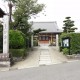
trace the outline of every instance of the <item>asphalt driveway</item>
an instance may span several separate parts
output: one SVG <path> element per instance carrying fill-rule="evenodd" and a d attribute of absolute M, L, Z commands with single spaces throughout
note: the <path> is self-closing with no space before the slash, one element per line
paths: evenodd
<path fill-rule="evenodd" d="M 0 80 L 80 80 L 80 61 L 76 61 L 74 62 L 64 63 L 52 65 L 46 66 L 42 66 L 33 68 L 29 68 L 18 70 L 13 70 L 5 72 L 0 72 Z"/>

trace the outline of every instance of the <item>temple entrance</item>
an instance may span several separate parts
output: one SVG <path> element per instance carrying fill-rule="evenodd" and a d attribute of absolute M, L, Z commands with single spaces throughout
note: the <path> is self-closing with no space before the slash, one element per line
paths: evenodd
<path fill-rule="evenodd" d="M 56 34 L 46 33 L 42 34 L 40 34 L 38 39 L 39 45 L 50 46 L 51 45 L 52 46 L 56 46 Z"/>
<path fill-rule="evenodd" d="M 39 45 L 42 46 L 42 45 L 45 46 L 49 46 L 49 36 L 47 35 L 42 35 L 40 36 L 39 37 Z"/>

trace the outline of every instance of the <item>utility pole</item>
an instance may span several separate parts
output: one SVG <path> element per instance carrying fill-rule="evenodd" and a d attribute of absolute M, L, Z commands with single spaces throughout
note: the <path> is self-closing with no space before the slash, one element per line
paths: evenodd
<path fill-rule="evenodd" d="M 13 6 L 12 1 L 10 1 L 8 2 L 9 10 L 9 25 L 12 21 L 11 17 L 12 13 L 12 8 Z"/>

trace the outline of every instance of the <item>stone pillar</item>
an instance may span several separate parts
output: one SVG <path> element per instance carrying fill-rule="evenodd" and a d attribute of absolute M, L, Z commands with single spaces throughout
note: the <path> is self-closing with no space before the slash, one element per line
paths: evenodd
<path fill-rule="evenodd" d="M 58 34 L 56 34 L 56 47 L 60 46 L 59 45 L 58 40 Z"/>
<path fill-rule="evenodd" d="M 33 33 L 31 36 L 31 46 L 33 49 Z"/>
<path fill-rule="evenodd" d="M 37 38 L 38 42 L 38 47 L 40 45 L 39 40 L 39 33 Z"/>
<path fill-rule="evenodd" d="M 38 41 L 38 47 L 40 44 L 38 39 Z"/>
<path fill-rule="evenodd" d="M 9 57 L 9 16 L 7 15 L 6 14 L 3 18 L 3 55 L 6 54 L 8 54 L 8 55 L 7 59 Z M 8 67 L 10 67 L 10 61 L 2 61 L 2 65 L 4 65 Z"/>
<path fill-rule="evenodd" d="M 53 38 L 52 34 L 51 33 L 51 46 L 53 42 L 52 38 Z"/>
<path fill-rule="evenodd" d="M 51 45 L 50 40 L 49 41 L 49 45 Z"/>
<path fill-rule="evenodd" d="M 3 17 L 3 54 L 8 54 L 9 52 L 9 16 L 7 15 Z"/>

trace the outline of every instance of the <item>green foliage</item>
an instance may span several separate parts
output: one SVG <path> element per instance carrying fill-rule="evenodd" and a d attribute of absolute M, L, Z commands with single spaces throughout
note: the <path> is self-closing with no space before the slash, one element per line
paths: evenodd
<path fill-rule="evenodd" d="M 61 51 L 63 51 L 63 54 L 68 55 L 69 53 L 69 49 L 67 48 L 65 48 Z"/>
<path fill-rule="evenodd" d="M 80 33 L 69 33 L 67 34 L 63 33 L 60 37 L 60 44 L 62 40 L 62 38 L 70 37 L 70 54 L 75 54 L 80 53 Z"/>
<path fill-rule="evenodd" d="M 26 42 L 25 41 L 25 37 L 23 36 L 25 36 L 21 31 L 15 30 L 10 30 L 9 37 L 9 44 L 11 49 L 19 49 L 25 47 Z"/>
<path fill-rule="evenodd" d="M 47 31 L 44 29 L 39 28 L 39 29 L 33 31 L 34 35 L 35 35 L 42 31 Z"/>
<path fill-rule="evenodd" d="M 15 11 L 13 15 L 14 19 L 14 24 L 13 29 L 17 29 L 22 31 L 23 33 L 27 35 L 28 34 L 32 24 L 27 21 L 32 17 L 30 16 L 33 16 L 37 14 L 42 11 L 42 10 L 44 7 L 44 5 L 43 4 L 39 4 L 38 5 L 37 0 L 22 0 L 24 1 L 20 0 L 16 0 L 16 2 L 15 7 L 16 7 Z"/>
<path fill-rule="evenodd" d="M 71 20 L 71 17 L 66 17 L 64 21 L 63 20 L 64 23 L 63 32 L 67 33 L 74 32 L 76 31 L 74 30 L 78 29 L 73 27 L 74 25 L 74 21 Z"/>
<path fill-rule="evenodd" d="M 6 1 L 9 3 L 9 12 L 10 16 L 11 17 L 12 11 L 11 5 L 13 8 L 13 4 L 15 6 L 15 10 L 13 14 L 14 22 L 11 21 L 11 18 L 10 18 L 10 29 L 16 29 L 22 31 L 25 35 L 30 36 L 29 29 L 30 31 L 31 27 L 32 24 L 27 21 L 33 16 L 35 17 L 35 15 L 42 11 L 44 7 L 44 4 L 38 4 L 37 1 L 39 0 L 22 0 L 24 1 L 20 0 L 3 0 Z"/>
<path fill-rule="evenodd" d="M 15 0 L 3 0 L 6 1 L 12 1 L 14 3 L 17 1 Z"/>
<path fill-rule="evenodd" d="M 4 31 L 3 30 L 3 26 L 0 21 L 0 32 Z"/>
<path fill-rule="evenodd" d="M 3 51 L 3 26 L 0 20 L 0 53 L 4 52 Z"/>
<path fill-rule="evenodd" d="M 10 52 L 13 57 L 22 57 L 22 58 L 26 57 L 27 53 L 26 54 L 26 49 L 10 49 Z"/>
<path fill-rule="evenodd" d="M 0 32 L 0 53 L 2 53 L 3 47 L 3 32 Z"/>

